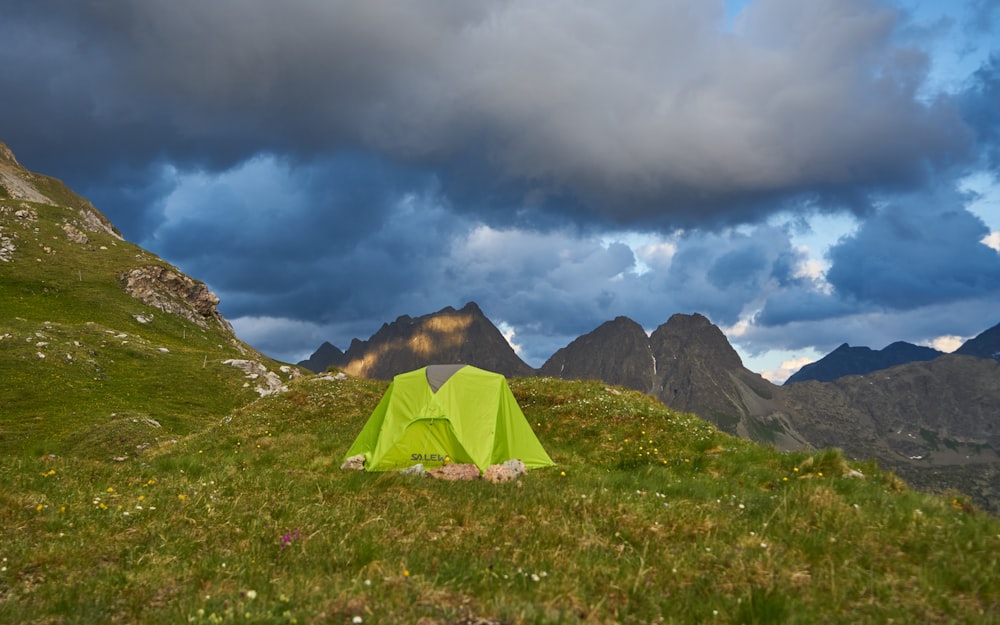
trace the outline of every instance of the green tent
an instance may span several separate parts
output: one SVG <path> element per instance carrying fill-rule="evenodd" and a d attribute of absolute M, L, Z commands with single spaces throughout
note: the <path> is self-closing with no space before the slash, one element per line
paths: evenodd
<path fill-rule="evenodd" d="M 419 464 L 432 468 L 448 462 L 474 464 L 482 471 L 492 465 L 519 458 L 528 469 L 554 464 L 537 439 L 502 375 L 467 365 L 432 365 L 396 376 L 345 456 L 363 455 L 367 471 L 396 470 Z"/>

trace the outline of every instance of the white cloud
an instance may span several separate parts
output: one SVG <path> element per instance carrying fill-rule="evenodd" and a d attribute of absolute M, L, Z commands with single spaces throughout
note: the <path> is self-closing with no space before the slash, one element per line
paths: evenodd
<path fill-rule="evenodd" d="M 778 367 L 774 369 L 765 370 L 760 373 L 761 376 L 775 384 L 782 384 L 792 375 L 804 366 L 813 362 L 815 360 L 807 357 L 801 357 L 782 361 Z"/>
<path fill-rule="evenodd" d="M 521 355 L 522 351 L 522 347 L 514 340 L 516 333 L 514 327 L 504 321 L 495 321 L 495 325 L 516 354 Z"/>
<path fill-rule="evenodd" d="M 323 342 L 328 340 L 331 333 L 330 328 L 322 324 L 294 319 L 265 316 L 244 316 L 229 320 L 240 339 L 256 348 L 268 356 L 284 362 L 295 363 L 308 358 Z"/>
<path fill-rule="evenodd" d="M 983 238 L 980 242 L 989 247 L 1000 253 L 1000 231 L 993 231 L 988 235 Z"/>
<path fill-rule="evenodd" d="M 965 340 L 963 337 L 955 335 L 945 335 L 943 336 L 936 337 L 925 343 L 926 345 L 943 352 L 950 353 L 956 350 L 963 344 Z"/>

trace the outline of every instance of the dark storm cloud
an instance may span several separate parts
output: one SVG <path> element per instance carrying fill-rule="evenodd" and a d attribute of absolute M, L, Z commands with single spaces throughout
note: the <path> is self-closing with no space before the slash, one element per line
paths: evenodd
<path fill-rule="evenodd" d="M 987 63 L 983 64 L 970 79 L 962 98 L 962 108 L 964 117 L 975 130 L 986 166 L 994 172 L 1000 171 L 1000 51 L 992 55 Z"/>
<path fill-rule="evenodd" d="M 177 176 L 172 193 L 161 204 L 162 221 L 142 243 L 171 259 L 183 259 L 186 267 L 225 295 L 223 310 L 228 316 L 283 315 L 323 321 L 334 315 L 346 319 L 379 313 L 386 298 L 399 298 L 428 280 L 420 274 L 437 262 L 462 222 L 448 216 L 437 202 L 434 177 L 400 170 L 358 155 L 342 155 L 293 165 L 270 157 L 258 157 L 224 174 Z"/>
<path fill-rule="evenodd" d="M 791 0 L 763 0 L 749 4 L 728 33 L 721 4 L 686 0 L 632 3 L 626 11 L 615 3 L 545 2 L 336 3 L 314 0 L 281 3 L 241 1 L 18 2 L 5 18 L 3 62 L 20 88 L 0 98 L 9 114 L 3 130 L 16 149 L 40 160 L 73 137 L 77 153 L 83 140 L 88 153 L 59 155 L 67 176 L 98 159 L 111 164 L 168 158 L 181 168 L 226 169 L 260 151 L 305 156 L 343 145 L 438 170 L 446 194 L 455 189 L 457 210 L 478 207 L 509 215 L 519 208 L 572 213 L 584 218 L 656 223 L 738 222 L 774 210 L 788 198 L 918 184 L 929 172 L 968 157 L 971 135 L 948 97 L 927 103 L 915 96 L 927 71 L 927 57 L 919 50 L 893 45 L 892 33 L 901 18 L 878 1 L 856 0 L 803 3 Z M 28 101 L 47 107 L 48 140 L 19 122 L 37 119 Z M 493 180 L 490 197 L 468 191 L 469 177 Z"/>
<path fill-rule="evenodd" d="M 880 0 L 753 0 L 732 20 L 721 1 L 663 0 L 622 3 L 572 0 L 442 1 L 435 3 L 231 0 L 14 0 L 0 4 L 0 136 L 29 168 L 62 178 L 107 213 L 127 236 L 209 284 L 223 298 L 222 310 L 266 350 L 303 357 L 325 339 L 344 347 L 401 314 L 417 315 L 475 300 L 493 320 L 511 325 L 533 364 L 615 315 L 627 315 L 651 329 L 676 312 L 700 312 L 726 326 L 758 313 L 757 337 L 792 343 L 820 335 L 815 319 L 856 320 L 888 307 L 909 311 L 998 286 L 993 251 L 973 240 L 984 231 L 953 197 L 938 206 L 878 204 L 892 193 L 914 193 L 983 165 L 1000 165 L 996 57 L 959 94 L 935 93 L 927 81 L 932 61 L 908 17 Z M 781 211 L 802 212 L 849 210 L 865 221 L 831 253 L 829 283 L 804 266 L 808 259 L 785 229 L 758 224 Z M 614 239 L 638 231 L 660 237 L 649 251 Z M 935 259 L 908 246 L 940 250 Z M 995 5 L 975 4 L 995 19 Z"/>
<path fill-rule="evenodd" d="M 831 266 L 826 278 L 840 297 L 897 310 L 905 310 L 944 301 L 954 301 L 980 297 L 985 293 L 1000 291 L 1000 254 L 979 242 L 990 232 L 982 220 L 965 210 L 963 200 L 952 193 L 940 193 L 892 203 L 865 221 L 855 235 L 843 240 L 829 251 Z"/>

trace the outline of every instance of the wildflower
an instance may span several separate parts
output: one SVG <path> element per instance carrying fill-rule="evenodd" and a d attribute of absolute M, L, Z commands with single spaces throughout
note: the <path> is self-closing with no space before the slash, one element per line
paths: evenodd
<path fill-rule="evenodd" d="M 111 493 L 113 493 L 115 489 L 114 488 L 109 486 L 106 492 Z"/>
<path fill-rule="evenodd" d="M 537 582 L 541 581 L 540 580 L 540 578 L 538 574 L 533 573 L 531 576 L 532 581 Z"/>
<path fill-rule="evenodd" d="M 44 505 L 41 503 L 39 503 L 36 507 L 36 511 L 40 512 L 41 511 L 44 509 Z"/>
<path fill-rule="evenodd" d="M 257 597 L 257 593 L 256 591 L 251 589 L 246 591 L 245 595 L 248 599 L 252 600 L 256 598 Z"/>
<path fill-rule="evenodd" d="M 178 494 L 178 500 L 183 501 L 184 501 L 187 499 L 185 495 L 182 493 L 180 494 Z"/>
<path fill-rule="evenodd" d="M 408 577 L 410 576 L 410 572 L 408 569 L 404 569 L 403 574 L 404 577 Z"/>
<path fill-rule="evenodd" d="M 354 616 L 351 622 L 355 624 L 359 624 L 363 623 L 363 618 L 360 616 Z"/>

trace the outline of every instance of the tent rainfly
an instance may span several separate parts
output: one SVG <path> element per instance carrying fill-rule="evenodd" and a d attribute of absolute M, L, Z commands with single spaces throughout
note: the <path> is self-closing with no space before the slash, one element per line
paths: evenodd
<path fill-rule="evenodd" d="M 430 365 L 395 377 L 344 458 L 364 455 L 366 471 L 385 471 L 402 469 L 418 464 L 433 468 L 448 463 L 474 464 L 483 472 L 491 465 L 514 459 L 520 459 L 528 469 L 554 465 L 535 435 L 515 399 L 503 375 L 467 365 Z"/>

